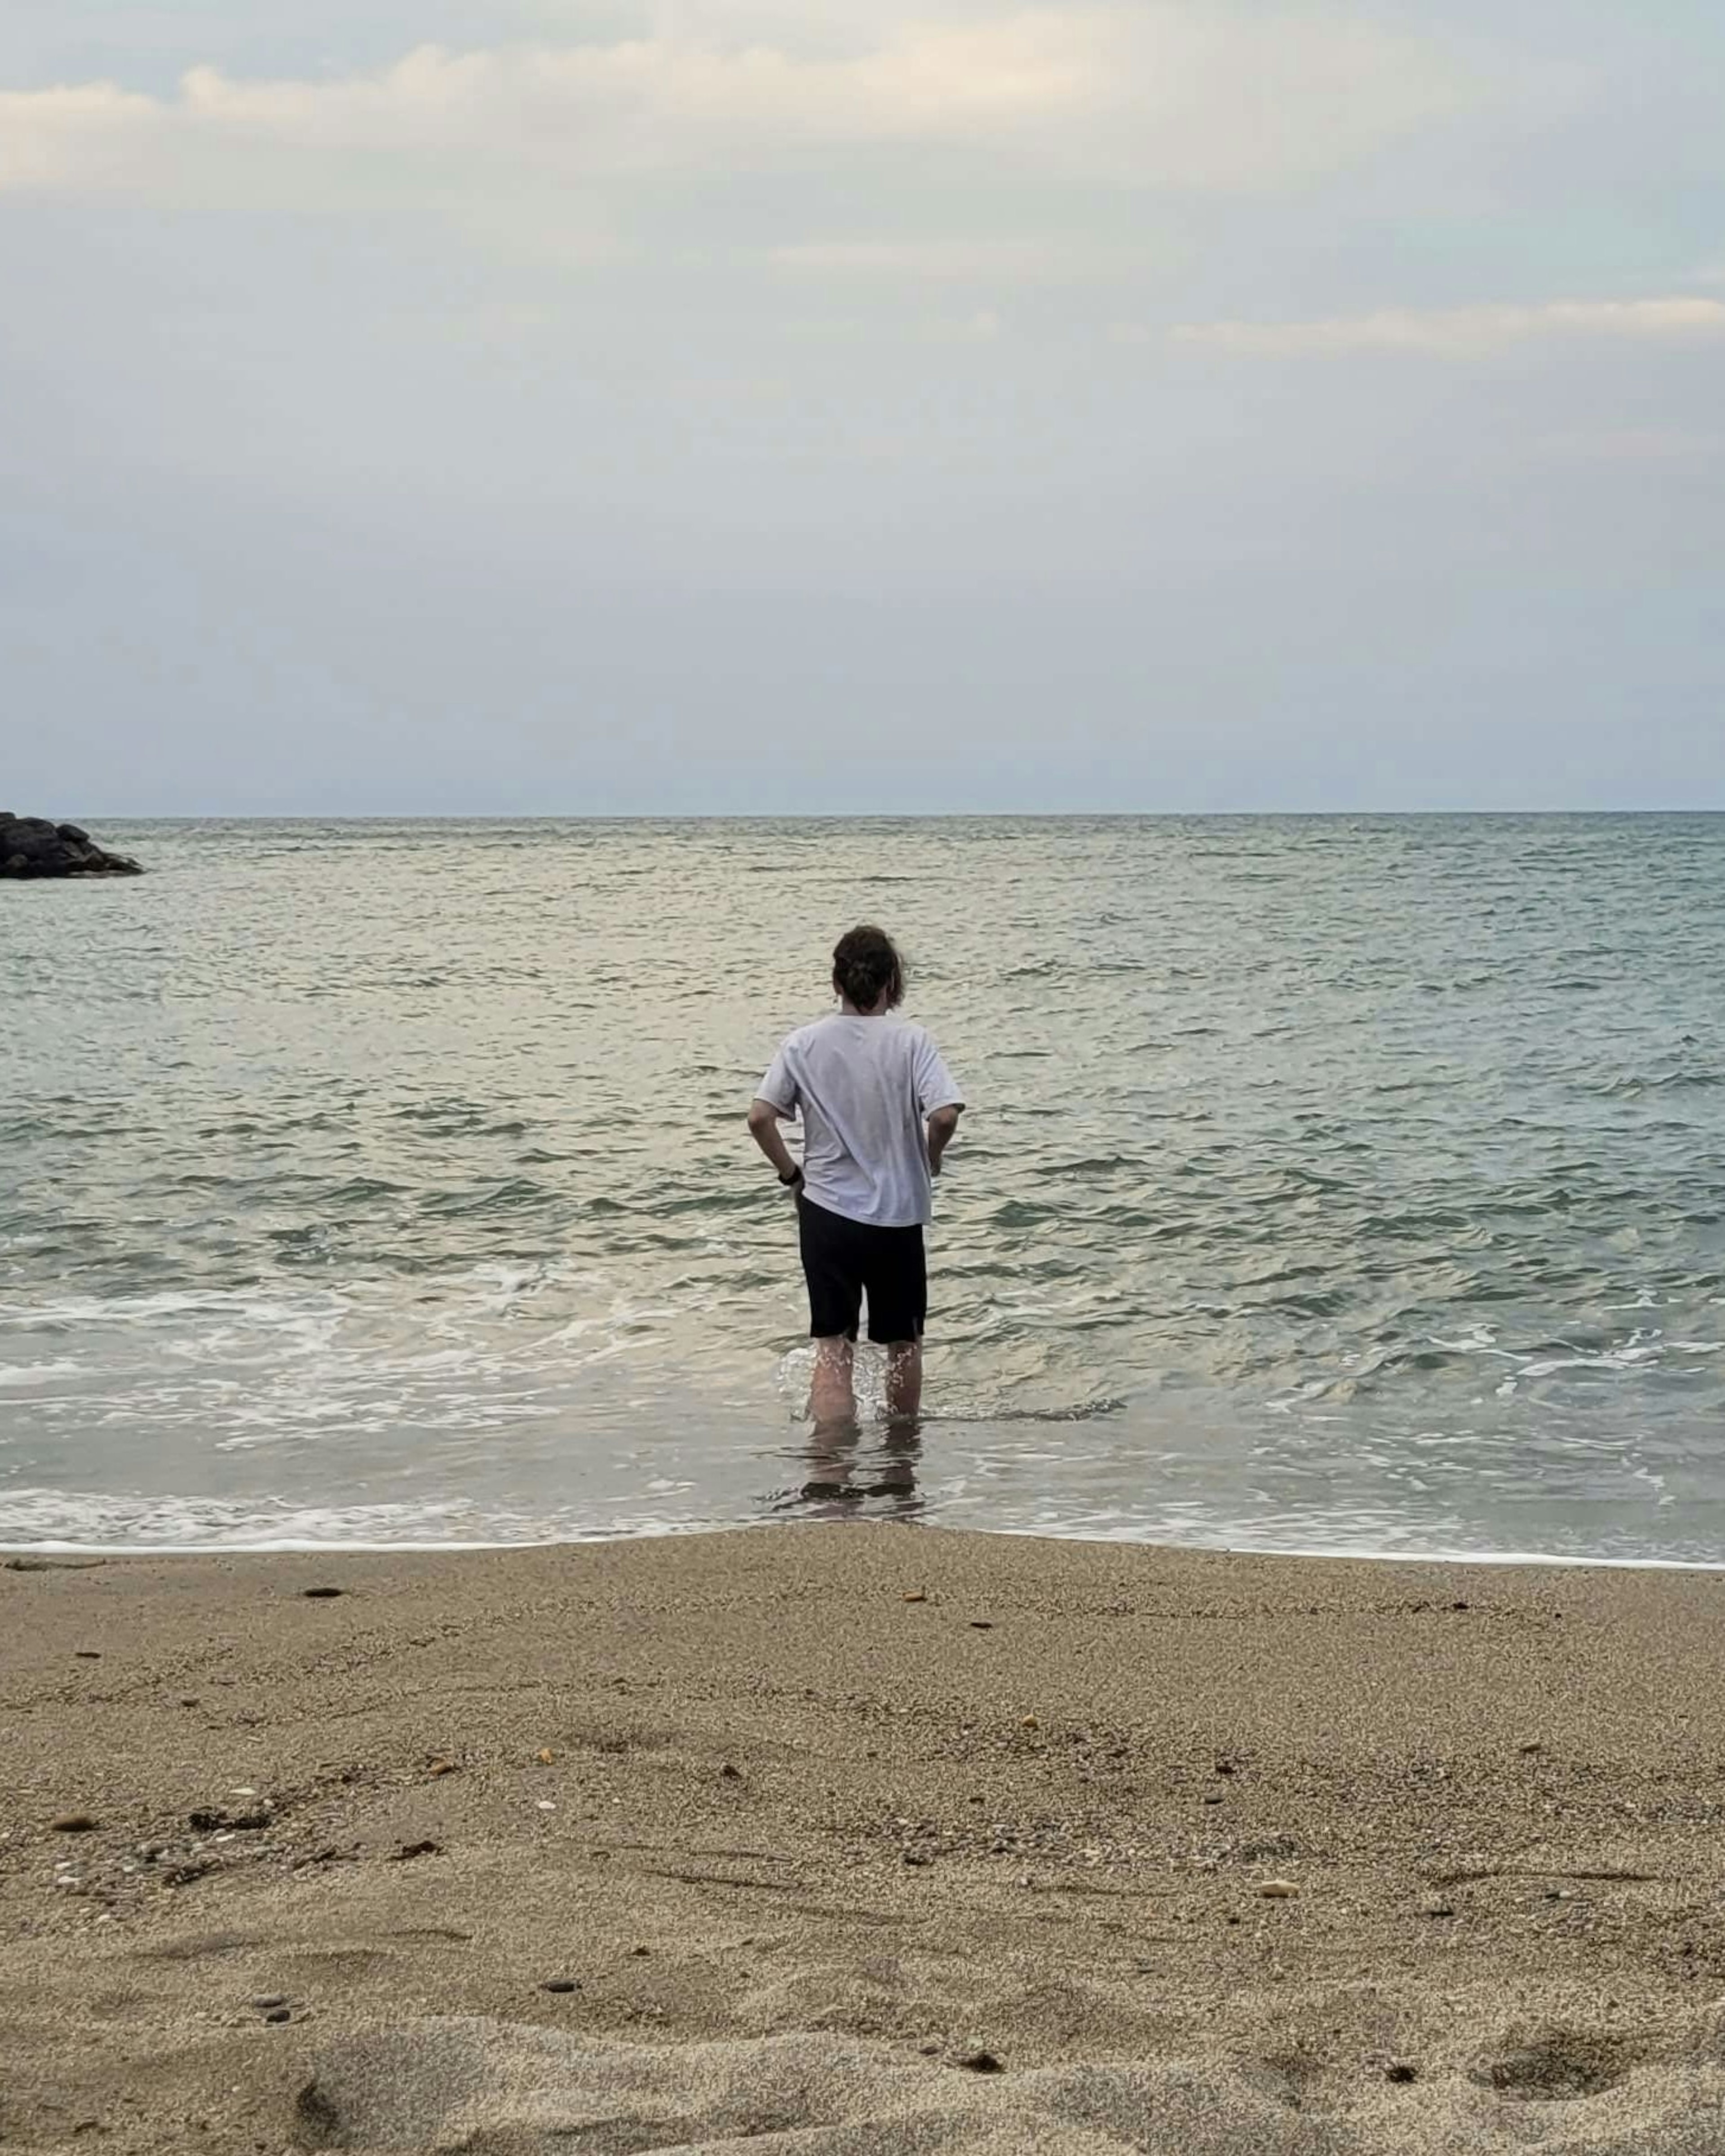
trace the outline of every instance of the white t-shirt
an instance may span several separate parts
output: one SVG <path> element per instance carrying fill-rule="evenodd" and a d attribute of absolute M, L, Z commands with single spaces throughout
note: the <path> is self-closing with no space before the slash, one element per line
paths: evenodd
<path fill-rule="evenodd" d="M 865 1017 L 834 1014 L 793 1032 L 783 1043 L 757 1093 L 784 1116 L 800 1116 L 803 1128 L 804 1195 L 816 1206 L 860 1222 L 894 1227 L 927 1224 L 932 1217 L 932 1190 L 925 1130 L 926 1118 L 940 1106 L 963 1106 L 963 1096 L 925 1029 L 886 1016 Z"/>

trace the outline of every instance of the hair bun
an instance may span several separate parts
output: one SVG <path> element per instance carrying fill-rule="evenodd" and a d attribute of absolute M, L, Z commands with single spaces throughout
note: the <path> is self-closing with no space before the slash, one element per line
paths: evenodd
<path fill-rule="evenodd" d="M 878 927 L 865 924 L 854 928 L 840 939 L 833 954 L 833 984 L 836 992 L 860 1011 L 873 1010 L 885 993 L 889 1008 L 901 1002 L 905 989 L 905 971 L 901 957 L 891 938 Z"/>

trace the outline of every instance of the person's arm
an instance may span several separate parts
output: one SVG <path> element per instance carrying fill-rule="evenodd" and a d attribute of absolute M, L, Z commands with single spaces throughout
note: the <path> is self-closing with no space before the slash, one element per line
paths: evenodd
<path fill-rule="evenodd" d="M 757 1097 L 752 1102 L 747 1118 L 749 1132 L 759 1147 L 778 1172 L 781 1183 L 793 1188 L 801 1183 L 801 1170 L 785 1142 L 778 1126 L 783 1111 L 769 1101 Z"/>
<path fill-rule="evenodd" d="M 964 1106 L 962 1092 L 928 1034 L 919 1029 L 916 1054 L 915 1085 L 918 1109 L 925 1122 L 927 1160 L 932 1176 L 940 1175 L 943 1157 L 951 1142 Z"/>
<path fill-rule="evenodd" d="M 963 1110 L 963 1104 L 947 1104 L 935 1109 L 928 1117 L 927 1130 L 927 1153 L 931 1174 L 937 1177 L 941 1173 L 943 1157 L 956 1132 Z"/>

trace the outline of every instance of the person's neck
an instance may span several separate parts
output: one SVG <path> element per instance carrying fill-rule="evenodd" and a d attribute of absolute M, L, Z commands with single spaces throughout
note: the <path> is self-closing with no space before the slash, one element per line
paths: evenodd
<path fill-rule="evenodd" d="M 884 998 L 871 1008 L 866 1009 L 856 1005 L 848 998 L 841 997 L 841 1014 L 860 1018 L 878 1018 L 885 1015 L 889 1007 Z"/>

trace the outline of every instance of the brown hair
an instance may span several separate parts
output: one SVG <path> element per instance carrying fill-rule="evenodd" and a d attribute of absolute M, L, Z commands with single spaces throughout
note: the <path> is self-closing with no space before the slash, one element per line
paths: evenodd
<path fill-rule="evenodd" d="M 833 955 L 833 986 L 837 993 L 860 1011 L 870 1011 L 886 992 L 889 1007 L 896 1007 L 903 999 L 906 985 L 905 970 L 901 957 L 891 938 L 878 926 L 861 925 L 847 932 L 838 943 Z"/>

